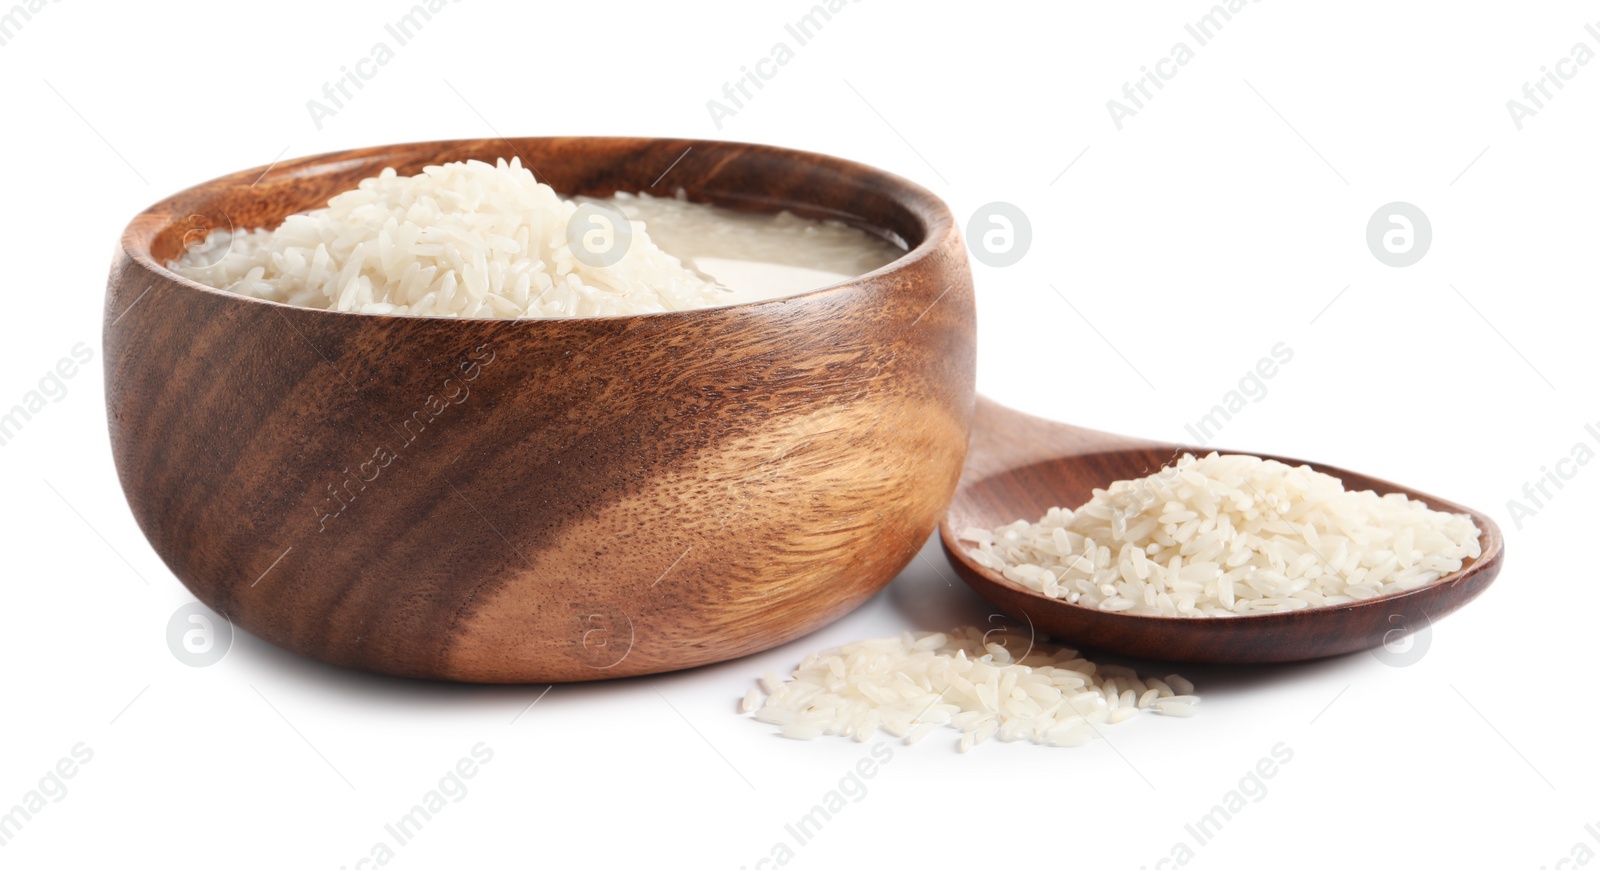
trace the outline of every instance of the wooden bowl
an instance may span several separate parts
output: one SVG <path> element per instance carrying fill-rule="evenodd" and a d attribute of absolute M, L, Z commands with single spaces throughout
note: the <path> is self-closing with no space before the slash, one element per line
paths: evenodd
<path fill-rule="evenodd" d="M 418 143 L 333 153 L 240 172 L 184 191 L 146 210 L 129 224 L 110 276 L 105 312 L 104 354 L 112 452 L 129 505 L 155 550 L 196 597 L 258 637 L 330 663 L 391 674 L 479 682 L 577 681 L 669 671 L 747 655 L 809 633 L 860 605 L 908 564 L 941 515 L 960 475 L 974 403 L 974 304 L 966 254 L 949 209 L 929 191 L 893 175 L 845 160 L 765 146 L 694 140 L 564 137 Z M 694 201 L 839 220 L 903 242 L 910 251 L 891 265 L 847 282 L 782 300 L 632 317 L 502 321 L 359 315 L 287 306 L 208 289 L 163 268 L 185 245 L 215 227 L 270 227 L 391 166 L 406 175 L 443 161 L 518 157 L 565 196 L 646 190 L 670 168 L 663 192 L 682 187 Z"/>

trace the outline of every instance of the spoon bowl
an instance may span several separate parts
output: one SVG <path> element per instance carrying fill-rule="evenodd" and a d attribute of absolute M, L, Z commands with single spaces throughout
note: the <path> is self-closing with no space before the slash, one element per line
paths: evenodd
<path fill-rule="evenodd" d="M 1481 554 L 1456 572 L 1418 588 L 1353 603 L 1288 612 L 1217 618 L 1156 617 L 1107 612 L 1053 598 L 1011 581 L 973 561 L 957 535 L 967 527 L 992 528 L 1023 518 L 1034 521 L 1053 506 L 1077 506 L 1114 481 L 1149 476 L 1187 451 L 1201 455 L 1211 450 L 1124 437 L 1047 421 L 978 398 L 966 468 L 939 529 L 943 546 L 957 572 L 973 589 L 1008 614 L 1061 641 L 1145 659 L 1203 663 L 1261 663 L 1309 660 L 1372 648 L 1424 628 L 1475 598 L 1494 580 L 1502 565 L 1504 549 L 1501 532 L 1492 520 L 1477 511 L 1385 481 L 1319 463 L 1269 456 L 1291 465 L 1304 465 L 1342 480 L 1346 489 L 1401 493 L 1436 510 L 1469 514 L 1480 530 Z"/>

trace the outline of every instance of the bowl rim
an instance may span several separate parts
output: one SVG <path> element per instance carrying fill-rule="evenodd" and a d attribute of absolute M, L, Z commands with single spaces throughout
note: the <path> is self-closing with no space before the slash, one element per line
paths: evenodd
<path fill-rule="evenodd" d="M 849 159 L 787 147 L 730 140 L 640 136 L 565 136 L 424 140 L 355 147 L 314 154 L 232 172 L 178 190 L 140 211 L 127 223 L 119 238 L 119 253 L 138 268 L 185 289 L 215 295 L 228 300 L 305 312 L 309 316 L 347 317 L 383 321 L 436 321 L 496 324 L 630 323 L 644 319 L 683 318 L 715 312 L 766 310 L 841 294 L 853 287 L 876 281 L 921 264 L 960 233 L 949 205 L 928 189 L 895 173 Z M 277 180 L 331 172 L 342 163 L 381 161 L 388 154 L 412 150 L 466 150 L 502 144 L 513 152 L 506 159 L 522 156 L 517 143 L 581 143 L 625 144 L 670 143 L 688 148 L 733 149 L 784 159 L 804 158 L 813 164 L 850 171 L 887 183 L 885 193 L 903 207 L 922 225 L 923 237 L 890 262 L 874 270 L 817 288 L 784 296 L 723 305 L 625 315 L 499 318 L 472 318 L 435 315 L 377 314 L 308 307 L 243 295 L 206 285 L 172 271 L 152 255 L 152 241 L 174 223 L 180 204 L 215 197 L 213 192 L 241 186 L 249 188 L 269 179 Z M 850 225 L 867 232 L 865 220 Z M 855 216 L 839 212 L 840 218 Z"/>

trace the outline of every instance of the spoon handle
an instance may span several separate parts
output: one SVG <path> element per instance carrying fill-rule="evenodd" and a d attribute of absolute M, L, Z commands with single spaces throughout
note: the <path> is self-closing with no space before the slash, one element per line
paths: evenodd
<path fill-rule="evenodd" d="M 978 396 L 963 480 L 970 482 L 1041 462 L 1105 452 L 1141 448 L 1170 452 L 1171 445 L 1046 420 L 1011 409 L 983 396 Z"/>

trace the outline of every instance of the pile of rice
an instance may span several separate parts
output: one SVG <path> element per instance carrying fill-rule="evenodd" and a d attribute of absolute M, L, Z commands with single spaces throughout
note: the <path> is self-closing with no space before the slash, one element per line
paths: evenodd
<path fill-rule="evenodd" d="M 1134 615 L 1181 617 L 1220 617 L 1281 612 L 1344 604 L 1420 587 L 1459 570 L 1466 559 L 1480 556 L 1479 531 L 1470 516 L 1436 511 L 1403 495 L 1345 490 L 1340 479 L 1311 470 L 1253 456 L 1212 454 L 1200 459 L 1188 454 L 1154 475 L 1095 490 L 1089 502 L 1076 510 L 1053 508 L 1035 524 L 1022 520 L 991 530 L 971 528 L 960 533 L 973 560 L 1028 588 L 1075 604 Z"/>
<path fill-rule="evenodd" d="M 217 230 L 168 266 L 179 274 L 217 289 L 302 306 L 358 313 L 478 318 L 563 317 L 639 314 L 728 304 L 728 290 L 689 269 L 654 244 L 641 225 L 635 224 L 624 254 L 610 265 L 589 265 L 569 247 L 569 223 L 579 206 L 562 198 L 514 159 L 491 165 L 477 160 L 430 166 L 417 176 L 400 176 L 391 168 L 330 199 L 327 207 L 288 217 L 279 228 L 230 232 Z"/>
<path fill-rule="evenodd" d="M 967 626 L 947 632 L 905 633 L 898 637 L 861 641 L 808 656 L 786 682 L 770 671 L 761 681 L 762 692 L 752 688 L 742 701 L 741 710 L 778 727 L 784 736 L 808 740 L 827 733 L 864 742 L 880 729 L 913 744 L 941 725 L 960 730 L 959 749 L 964 752 L 991 738 L 1059 746 L 1080 746 L 1102 735 L 1096 726 L 1124 723 L 1144 710 L 1171 716 L 1191 716 L 1199 700 L 1188 681 L 1174 674 L 1162 679 L 1142 679 L 1129 668 L 1095 665 L 1071 649 L 1031 643 L 1011 635 L 1000 642 L 997 632 Z"/>

